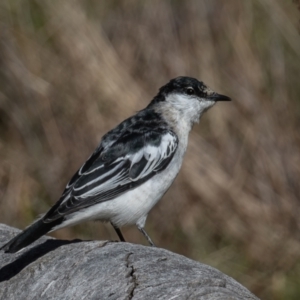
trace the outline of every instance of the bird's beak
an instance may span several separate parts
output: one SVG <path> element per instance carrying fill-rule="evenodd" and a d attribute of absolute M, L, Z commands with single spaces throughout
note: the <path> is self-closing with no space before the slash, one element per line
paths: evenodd
<path fill-rule="evenodd" d="M 231 98 L 227 96 L 216 93 L 214 93 L 210 95 L 207 98 L 207 99 L 215 101 L 231 101 Z"/>

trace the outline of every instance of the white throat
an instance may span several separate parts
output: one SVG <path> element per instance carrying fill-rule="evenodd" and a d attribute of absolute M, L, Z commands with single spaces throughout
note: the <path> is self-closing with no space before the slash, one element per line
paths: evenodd
<path fill-rule="evenodd" d="M 171 104 L 167 107 L 172 106 L 173 113 L 177 114 L 180 119 L 179 121 L 180 123 L 184 122 L 190 125 L 190 130 L 194 123 L 198 123 L 202 114 L 211 107 L 215 104 L 215 102 L 193 96 L 186 95 L 182 94 L 171 94 L 166 97 L 166 103 Z"/>

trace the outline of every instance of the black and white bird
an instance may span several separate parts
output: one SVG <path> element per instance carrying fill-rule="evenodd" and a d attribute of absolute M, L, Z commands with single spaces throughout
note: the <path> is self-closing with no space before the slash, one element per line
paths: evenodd
<path fill-rule="evenodd" d="M 143 228 L 148 214 L 153 207 L 162 197 L 171 185 L 179 171 L 187 148 L 189 133 L 194 123 L 199 122 L 200 116 L 218 101 L 229 101 L 230 98 L 212 91 L 202 82 L 190 77 L 177 77 L 159 89 L 158 93 L 146 108 L 121 123 L 116 127 L 104 135 L 99 145 L 90 157 L 75 174 L 67 185 L 62 195 L 55 205 L 44 215 L 7 243 L 1 249 L 9 253 L 17 252 L 47 233 L 88 220 L 98 220 L 111 223 L 118 235 L 121 241 L 125 241 L 119 228 L 135 223 L 151 245 L 155 245 Z"/>

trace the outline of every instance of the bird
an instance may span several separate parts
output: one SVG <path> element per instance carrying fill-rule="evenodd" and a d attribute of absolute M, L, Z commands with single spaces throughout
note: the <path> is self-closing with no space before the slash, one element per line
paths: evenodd
<path fill-rule="evenodd" d="M 173 79 L 159 89 L 158 93 L 145 108 L 128 118 L 104 135 L 93 153 L 69 181 L 58 201 L 42 216 L 0 248 L 7 253 L 14 253 L 23 249 L 47 233 L 88 220 L 95 220 L 111 223 L 121 241 L 126 242 L 120 228 L 127 225 L 136 225 L 151 246 L 155 245 L 144 229 L 147 217 L 150 211 L 168 190 L 180 170 L 187 147 L 189 134 L 194 124 L 198 123 L 203 113 L 220 101 L 231 101 L 229 97 L 215 92 L 202 82 L 193 77 L 181 76 Z"/>

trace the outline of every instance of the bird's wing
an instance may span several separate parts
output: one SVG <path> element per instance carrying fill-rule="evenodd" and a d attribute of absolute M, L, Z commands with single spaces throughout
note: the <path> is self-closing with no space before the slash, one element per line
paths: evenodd
<path fill-rule="evenodd" d="M 73 177 L 67 186 L 61 198 L 58 202 L 44 217 L 44 222 L 50 222 L 56 219 L 92 205 L 102 202 L 110 200 L 140 185 L 147 180 L 166 168 L 172 159 L 177 148 L 178 144 L 178 139 L 175 133 L 168 129 L 161 130 L 149 130 L 145 132 L 125 133 L 109 146 L 104 148 L 100 145 L 89 159 Z"/>

